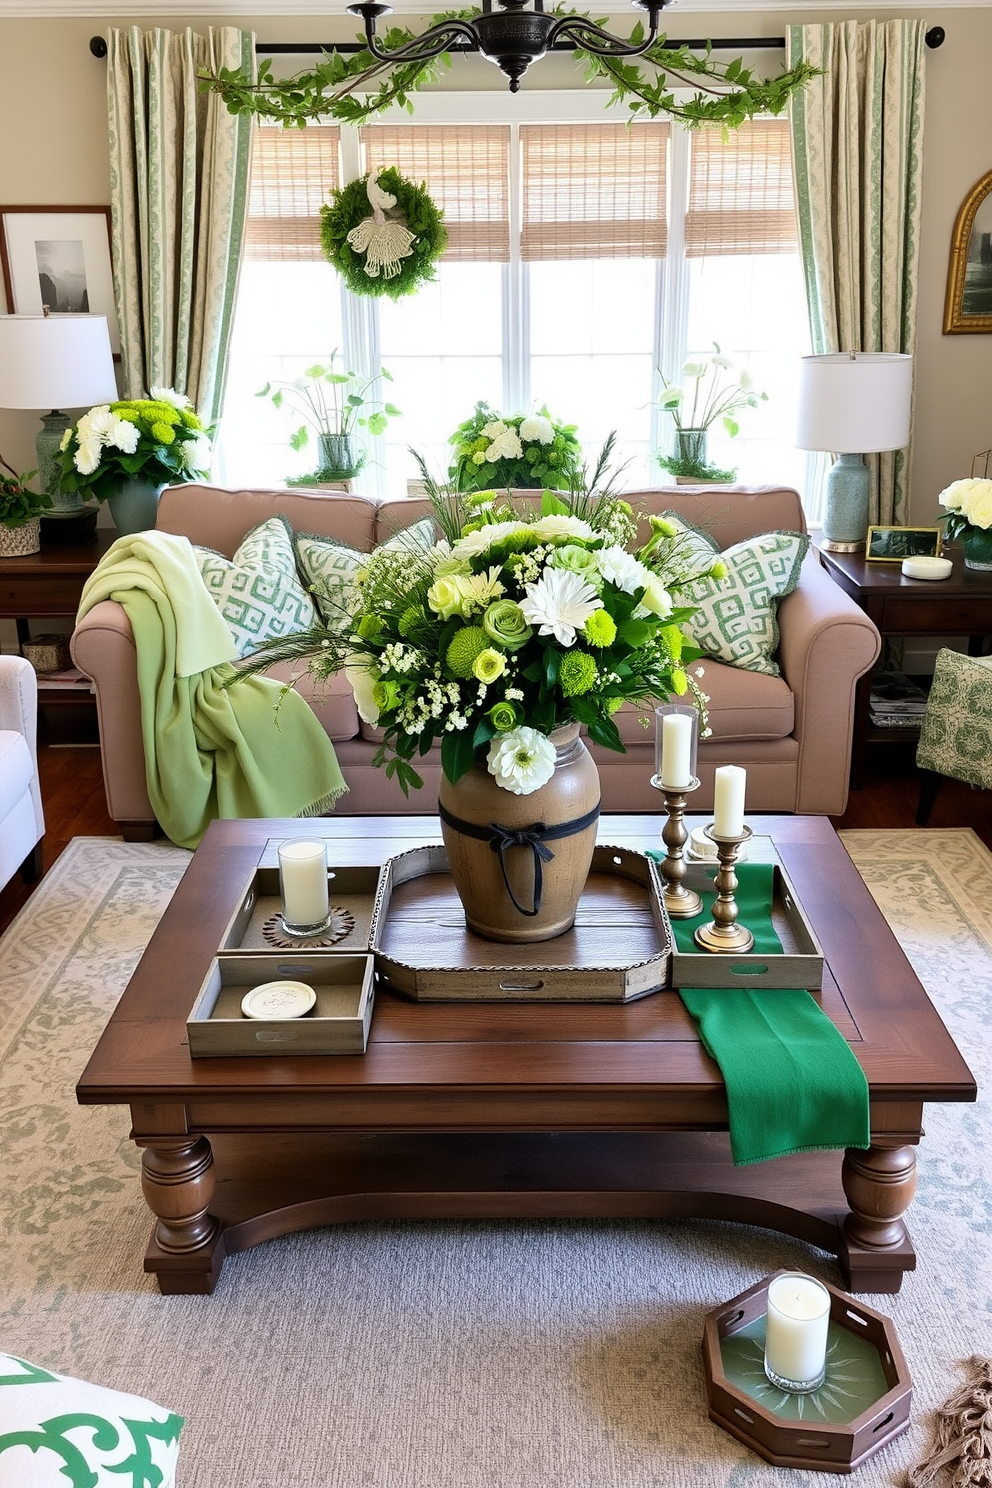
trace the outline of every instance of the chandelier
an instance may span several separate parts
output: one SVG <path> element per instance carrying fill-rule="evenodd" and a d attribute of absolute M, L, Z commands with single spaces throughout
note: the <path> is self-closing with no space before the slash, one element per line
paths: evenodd
<path fill-rule="evenodd" d="M 584 16 L 572 15 L 557 16 L 545 13 L 542 0 L 533 0 L 533 8 L 527 8 L 526 0 L 495 0 L 499 8 L 494 10 L 492 0 L 483 0 L 481 12 L 472 19 L 444 18 L 421 35 L 391 50 L 383 50 L 376 39 L 377 18 L 391 13 L 391 6 L 367 1 L 347 6 L 347 12 L 363 19 L 367 48 L 377 60 L 393 64 L 425 62 L 449 50 L 476 51 L 499 67 L 509 79 L 510 93 L 519 91 L 519 81 L 530 65 L 557 44 L 573 45 L 596 56 L 615 57 L 641 56 L 657 39 L 660 13 L 668 0 L 631 0 L 634 5 L 648 13 L 648 28 L 643 38 L 635 42 L 614 37 Z"/>

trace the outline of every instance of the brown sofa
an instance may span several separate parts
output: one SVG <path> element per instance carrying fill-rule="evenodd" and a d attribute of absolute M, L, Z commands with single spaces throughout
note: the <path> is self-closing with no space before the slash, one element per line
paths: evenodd
<path fill-rule="evenodd" d="M 703 811 L 712 805 L 713 770 L 723 762 L 748 768 L 748 810 L 840 814 L 847 800 L 855 682 L 877 659 L 880 637 L 870 621 L 821 569 L 813 553 L 806 559 L 799 587 L 779 606 L 781 677 L 771 677 L 712 662 L 704 662 L 712 735 L 699 749 L 700 788 L 691 807 Z M 422 497 L 376 502 L 351 494 L 304 494 L 289 490 L 231 490 L 190 484 L 163 492 L 156 526 L 231 555 L 247 531 L 274 514 L 283 514 L 296 530 L 326 534 L 364 551 L 431 510 Z M 145 786 L 134 642 L 123 608 L 110 600 L 93 607 L 71 638 L 74 662 L 95 683 L 108 809 L 128 840 L 151 836 L 155 825 Z M 339 676 L 318 696 L 302 686 L 333 742 L 351 792 L 338 803 L 338 814 L 433 813 L 440 770 L 438 749 L 418 764 L 426 785 L 408 799 L 372 762 L 377 735 L 359 720 L 348 684 Z M 774 529 L 802 530 L 805 523 L 798 494 L 789 488 L 682 488 L 625 493 L 637 511 L 656 513 L 671 509 L 710 532 L 722 547 Z M 661 799 L 649 783 L 654 770 L 654 736 L 637 709 L 627 705 L 616 717 L 628 751 L 622 755 L 592 746 L 601 773 L 603 808 L 608 811 L 658 811 Z"/>

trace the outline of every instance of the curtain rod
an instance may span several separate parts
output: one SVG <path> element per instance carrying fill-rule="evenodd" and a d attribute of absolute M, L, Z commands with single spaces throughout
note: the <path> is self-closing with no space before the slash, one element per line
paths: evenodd
<path fill-rule="evenodd" d="M 703 48 L 708 45 L 714 49 L 753 50 L 785 47 L 785 36 L 769 36 L 753 38 L 734 38 L 699 40 L 666 40 L 663 48 L 670 49 L 687 46 L 694 50 Z M 255 53 L 293 55 L 319 54 L 325 52 L 357 53 L 366 49 L 364 43 L 255 43 Z M 925 40 L 928 48 L 935 49 L 943 44 L 946 34 L 943 27 L 935 26 L 926 31 Z M 89 49 L 94 58 L 105 58 L 108 50 L 106 40 L 101 36 L 90 38 Z M 574 52 L 574 47 L 568 43 L 557 43 L 548 50 Z M 469 52 L 475 49 L 466 45 L 456 44 L 449 48 L 450 53 Z"/>

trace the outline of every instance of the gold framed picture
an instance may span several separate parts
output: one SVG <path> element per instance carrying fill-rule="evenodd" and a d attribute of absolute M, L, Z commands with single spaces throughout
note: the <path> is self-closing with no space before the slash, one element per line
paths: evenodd
<path fill-rule="evenodd" d="M 992 333 L 992 169 L 972 188 L 958 212 L 953 230 L 944 313 L 943 333 Z"/>
<path fill-rule="evenodd" d="M 902 563 L 903 558 L 940 555 L 943 534 L 941 527 L 877 526 L 873 526 L 868 529 L 865 558 L 870 561 Z"/>

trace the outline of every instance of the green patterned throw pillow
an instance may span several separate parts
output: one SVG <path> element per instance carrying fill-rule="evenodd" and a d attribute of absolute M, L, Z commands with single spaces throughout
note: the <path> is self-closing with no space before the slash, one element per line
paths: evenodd
<path fill-rule="evenodd" d="M 299 571 L 327 628 L 332 631 L 343 630 L 355 608 L 358 575 L 368 560 L 369 555 L 321 535 L 299 532 L 296 536 L 296 552 Z M 434 544 L 434 528 L 432 519 L 427 517 L 400 531 L 381 545 L 388 551 L 424 552 Z"/>
<path fill-rule="evenodd" d="M 781 671 L 773 656 L 779 645 L 778 603 L 796 587 L 809 543 L 807 534 L 779 530 L 751 538 L 721 551 L 709 536 L 671 512 L 664 513 L 684 535 L 687 555 L 696 563 L 708 563 L 719 554 L 728 570 L 726 579 L 700 579 L 687 591 L 686 603 L 695 602 L 698 610 L 682 627 L 705 654 L 735 667 L 777 676 Z"/>
<path fill-rule="evenodd" d="M 52 1373 L 13 1356 L 0 1354 L 0 1488 L 50 1488 L 57 1483 L 69 1488 L 149 1488 L 173 1488 L 183 1418 L 143 1398 Z"/>
<path fill-rule="evenodd" d="M 310 627 L 317 623 L 314 607 L 300 582 L 296 567 L 292 530 L 285 518 L 276 516 L 262 523 L 247 534 L 231 559 L 210 549 L 194 546 L 194 553 L 205 584 L 232 632 L 238 657 L 248 656 L 267 640 L 285 636 Z"/>

